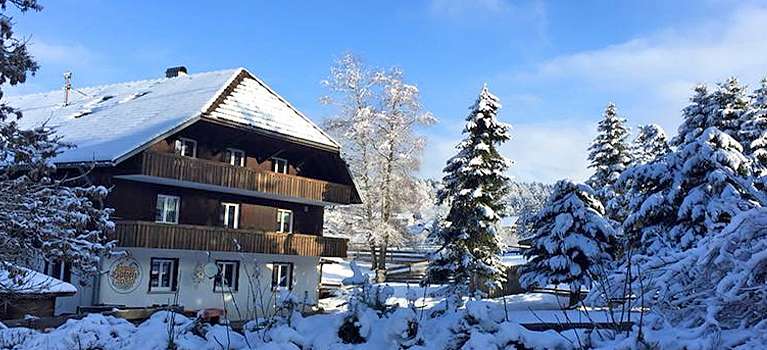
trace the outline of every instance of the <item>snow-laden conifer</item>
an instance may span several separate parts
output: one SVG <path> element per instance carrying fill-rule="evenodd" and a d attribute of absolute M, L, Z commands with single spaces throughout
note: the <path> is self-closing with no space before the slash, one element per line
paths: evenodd
<path fill-rule="evenodd" d="M 767 175 L 767 77 L 761 80 L 760 87 L 753 92 L 751 107 L 741 116 L 741 128 L 740 132 L 741 142 L 746 155 L 752 157 L 754 164 L 755 176 L 762 177 Z"/>
<path fill-rule="evenodd" d="M 667 154 L 670 150 L 666 133 L 658 124 L 649 124 L 638 127 L 638 133 L 632 144 L 632 164 L 645 164 L 653 161 Z"/>
<path fill-rule="evenodd" d="M 434 233 L 434 239 L 442 244 L 441 249 L 433 255 L 428 271 L 428 275 L 432 282 L 451 281 L 450 291 L 459 294 L 477 290 L 478 287 L 494 287 L 502 277 L 501 266 L 499 259 L 501 251 L 497 233 L 499 221 L 504 213 L 504 196 L 506 195 L 508 178 L 504 173 L 508 168 L 511 162 L 498 152 L 497 146 L 510 139 L 510 126 L 497 120 L 497 113 L 501 105 L 498 98 L 492 94 L 485 85 L 467 117 L 464 130 L 465 138 L 458 146 L 458 154 L 449 159 L 444 170 L 446 174 L 443 179 L 444 186 L 438 194 L 439 202 L 449 205 L 449 211 L 441 228 Z"/>
<path fill-rule="evenodd" d="M 678 128 L 676 136 L 672 139 L 671 144 L 677 146 L 693 141 L 707 128 L 707 117 L 710 107 L 711 95 L 707 86 L 703 84 L 699 84 L 693 89 L 694 95 L 690 98 L 690 102 L 682 111 L 682 122 Z"/>
<path fill-rule="evenodd" d="M 741 118 L 744 113 L 749 107 L 749 98 L 746 87 L 739 82 L 737 78 L 731 77 L 724 82 L 717 84 L 717 88 L 711 93 L 711 104 L 707 116 L 708 120 L 705 127 L 716 127 L 722 132 L 728 135 L 737 141 L 740 141 Z"/>
<path fill-rule="evenodd" d="M 555 183 L 552 193 L 541 211 L 529 221 L 532 235 L 531 248 L 524 253 L 529 260 L 522 273 L 520 280 L 523 287 L 543 287 L 562 283 L 569 284 L 573 291 L 579 291 L 581 286 L 590 288 L 593 281 L 604 273 L 614 254 L 616 237 L 613 225 L 605 216 L 605 210 L 597 198 L 592 188 L 584 184 L 575 184 L 565 179 Z"/>
<path fill-rule="evenodd" d="M 625 126 L 626 120 L 618 115 L 617 108 L 613 103 L 609 103 L 605 109 L 603 117 L 598 124 L 597 135 L 589 149 L 589 168 L 593 169 L 594 173 L 587 182 L 596 192 L 597 197 L 605 205 L 608 215 L 612 217 L 617 216 L 623 206 L 619 197 L 622 190 L 614 186 L 615 182 L 621 174 L 631 163 L 631 150 L 627 141 L 629 134 L 629 129 Z"/>

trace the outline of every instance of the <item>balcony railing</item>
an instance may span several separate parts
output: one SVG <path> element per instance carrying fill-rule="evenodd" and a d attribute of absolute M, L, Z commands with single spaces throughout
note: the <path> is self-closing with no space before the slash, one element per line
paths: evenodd
<path fill-rule="evenodd" d="M 226 163 L 180 156 L 173 154 L 147 151 L 143 153 L 142 170 L 143 175 L 245 190 L 273 194 L 285 197 L 292 197 L 332 203 L 347 204 L 351 203 L 352 197 L 352 190 L 350 186 L 292 175 L 261 171 L 245 167 L 232 166 Z"/>
<path fill-rule="evenodd" d="M 333 257 L 346 257 L 347 251 L 347 239 L 308 235 L 265 232 L 192 225 L 177 225 L 140 221 L 118 221 L 113 238 L 118 241 L 117 245 L 121 247 L 151 248 L 212 251 L 233 251 L 254 253 Z"/>

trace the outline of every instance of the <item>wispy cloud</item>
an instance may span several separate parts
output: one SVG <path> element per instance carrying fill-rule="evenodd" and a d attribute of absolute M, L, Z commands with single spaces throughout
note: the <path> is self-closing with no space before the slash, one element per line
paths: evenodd
<path fill-rule="evenodd" d="M 63 65 L 82 66 L 90 64 L 99 56 L 91 50 L 80 44 L 63 45 L 61 44 L 53 44 L 38 40 L 34 40 L 29 43 L 30 51 L 35 59 L 43 66 L 48 64 L 57 65 Z"/>
<path fill-rule="evenodd" d="M 513 82 L 526 81 L 538 84 L 561 83 L 577 84 L 584 88 L 605 94 L 605 101 L 618 94 L 628 94 L 640 104 L 642 109 L 663 113 L 664 117 L 676 119 L 678 110 L 684 105 L 693 85 L 697 83 L 719 81 L 729 76 L 735 75 L 753 83 L 767 72 L 767 41 L 759 35 L 767 22 L 767 7 L 745 5 L 728 13 L 692 28 L 668 28 L 654 34 L 594 50 L 584 51 L 552 58 L 539 64 L 529 71 L 516 72 L 510 75 Z M 628 109 L 634 111 L 641 110 L 636 106 Z"/>

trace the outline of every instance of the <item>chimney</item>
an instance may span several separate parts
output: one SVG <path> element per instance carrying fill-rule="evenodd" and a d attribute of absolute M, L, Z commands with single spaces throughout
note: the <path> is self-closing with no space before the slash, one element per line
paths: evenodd
<path fill-rule="evenodd" d="M 182 76 L 186 76 L 188 73 L 187 68 L 184 66 L 177 66 L 175 67 L 167 68 L 165 72 L 166 78 L 172 78 Z"/>

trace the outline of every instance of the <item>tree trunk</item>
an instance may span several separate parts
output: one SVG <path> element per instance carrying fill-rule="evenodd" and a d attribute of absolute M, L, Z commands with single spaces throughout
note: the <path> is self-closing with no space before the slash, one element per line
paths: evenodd
<path fill-rule="evenodd" d="M 375 271 L 377 267 L 378 262 L 377 257 L 377 252 L 375 244 L 372 238 L 369 242 L 370 246 L 371 264 L 372 269 Z"/>

